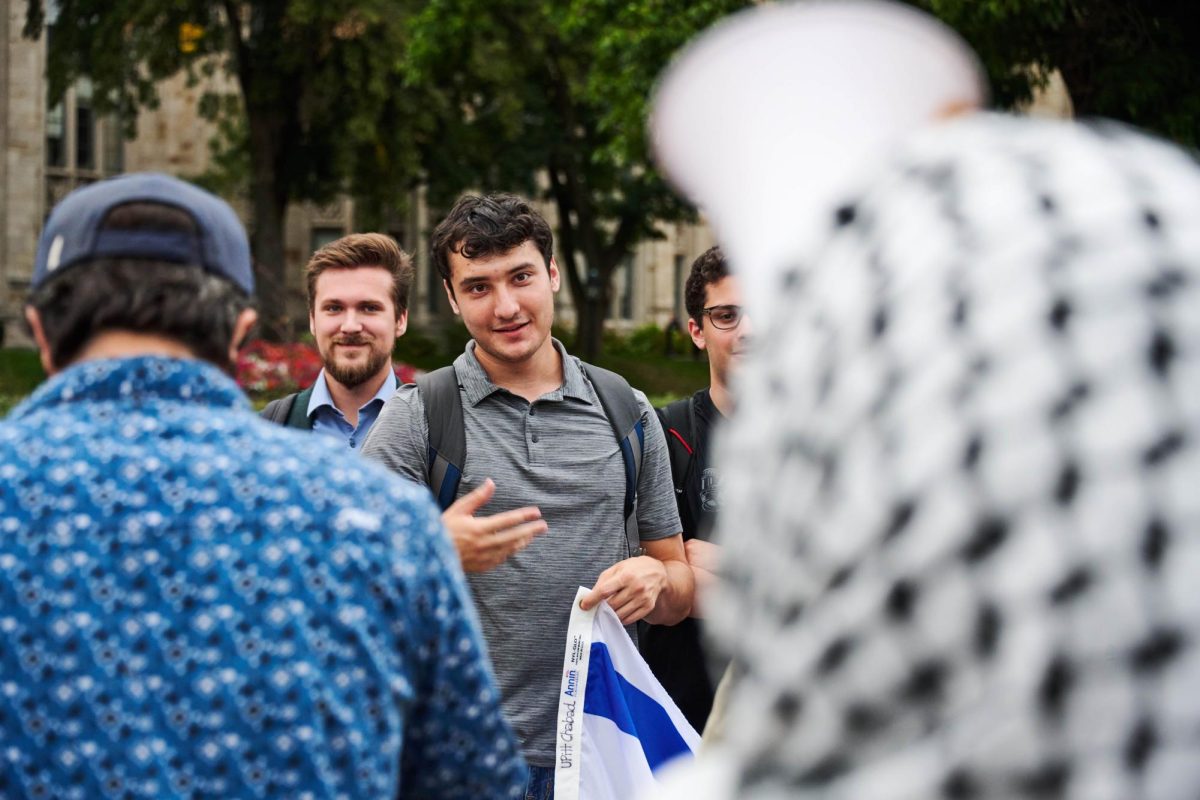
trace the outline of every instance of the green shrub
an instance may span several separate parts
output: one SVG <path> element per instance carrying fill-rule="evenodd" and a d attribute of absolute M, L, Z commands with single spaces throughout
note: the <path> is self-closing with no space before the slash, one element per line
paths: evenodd
<path fill-rule="evenodd" d="M 464 326 L 455 320 L 450 324 L 415 329 L 411 328 L 397 340 L 394 352 L 394 358 L 399 361 L 410 364 L 425 370 L 431 370 L 450 364 L 464 349 L 469 338 Z"/>
<path fill-rule="evenodd" d="M 5 348 L 0 350 L 0 415 L 5 415 L 46 379 L 36 351 L 23 349 Z"/>
<path fill-rule="evenodd" d="M 627 339 L 627 352 L 634 356 L 644 356 L 657 355 L 665 350 L 665 335 L 661 328 L 651 323 L 639 327 L 630 333 Z"/>

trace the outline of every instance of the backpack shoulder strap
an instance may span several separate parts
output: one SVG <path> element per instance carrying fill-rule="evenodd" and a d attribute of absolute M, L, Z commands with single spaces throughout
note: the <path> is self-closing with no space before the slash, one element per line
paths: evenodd
<path fill-rule="evenodd" d="M 671 464 L 674 488 L 677 495 L 682 495 L 685 489 L 685 483 L 694 459 L 695 449 L 694 435 L 695 395 L 691 397 L 675 401 L 657 410 L 667 441 Z"/>
<path fill-rule="evenodd" d="M 260 416 L 270 422 L 288 427 L 307 430 L 312 430 L 312 422 L 309 418 L 307 412 L 308 404 L 313 392 L 313 387 L 311 386 L 301 392 L 293 393 L 270 402 L 259 412 Z"/>
<path fill-rule="evenodd" d="M 454 502 L 462 475 L 466 446 L 464 420 L 458 381 L 452 364 L 417 377 L 415 381 L 423 402 L 428 431 L 428 467 L 429 485 L 443 511 Z"/>
<path fill-rule="evenodd" d="M 271 401 L 259 412 L 259 416 L 270 422 L 281 425 L 285 425 L 287 419 L 290 415 L 297 393 L 293 393 Z"/>
<path fill-rule="evenodd" d="M 625 467 L 626 485 L 624 508 L 626 536 L 630 557 L 642 553 L 636 513 L 638 484 L 644 452 L 644 427 L 641 421 L 641 409 L 632 388 L 623 377 L 614 372 L 581 362 L 585 374 L 595 389 L 621 449 Z"/>
<path fill-rule="evenodd" d="M 285 424 L 289 427 L 306 430 L 312 430 L 313 424 L 308 415 L 308 405 L 313 393 L 313 385 L 293 396 L 294 400 Z"/>

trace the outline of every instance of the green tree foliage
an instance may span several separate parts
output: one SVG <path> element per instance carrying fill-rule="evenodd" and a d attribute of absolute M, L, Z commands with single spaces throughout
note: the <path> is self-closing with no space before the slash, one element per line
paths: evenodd
<path fill-rule="evenodd" d="M 913 4 L 932 12 L 961 33 L 979 53 L 989 73 L 998 103 L 1004 107 L 1028 99 L 1033 88 L 1039 85 L 1053 68 L 1061 70 L 1078 117 L 1101 116 L 1129 122 L 1195 148 L 1200 143 L 1200 3 L 1188 0 L 930 0 L 908 0 Z"/>
<path fill-rule="evenodd" d="M 431 0 L 413 21 L 407 71 L 409 84 L 437 87 L 437 118 L 442 120 L 424 160 L 435 205 L 447 205 L 461 189 L 516 190 L 551 200 L 557 210 L 558 260 L 578 312 L 576 347 L 589 359 L 600 350 L 603 318 L 611 300 L 612 274 L 639 241 L 657 236 L 657 221 L 689 218 L 694 212 L 671 192 L 649 162 L 646 137 L 646 105 L 654 80 L 678 49 L 714 21 L 748 3 L 737 0 Z"/>
<path fill-rule="evenodd" d="M 127 124 L 133 126 L 135 108 L 157 104 L 156 83 L 182 72 L 194 80 L 222 69 L 234 78 L 239 92 L 227 97 L 205 96 L 200 112 L 219 123 L 227 147 L 217 164 L 244 171 L 253 213 L 251 236 L 258 271 L 260 300 L 268 332 L 285 334 L 283 222 L 288 202 L 303 200 L 326 201 L 342 190 L 379 201 L 397 200 L 415 180 L 418 150 L 405 125 L 422 101 L 398 79 L 404 46 L 404 5 L 393 0 L 58 0 L 27 0 L 26 36 L 35 37 L 47 26 L 51 36 L 48 76 L 51 98 L 58 98 L 77 77 L 87 75 L 95 84 L 98 111 L 121 111 Z M 56 9 L 48 21 L 47 5 Z"/>

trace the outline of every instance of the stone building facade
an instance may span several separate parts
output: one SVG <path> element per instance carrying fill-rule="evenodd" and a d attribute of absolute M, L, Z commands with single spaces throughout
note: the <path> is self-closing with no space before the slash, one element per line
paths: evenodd
<path fill-rule="evenodd" d="M 44 79 L 44 46 L 21 38 L 21 29 L 24 23 L 24 4 L 11 0 L 4 0 L 0 17 L 0 334 L 7 343 L 15 340 L 21 305 L 28 289 L 37 238 L 44 215 L 46 188 L 43 151 L 46 122 Z"/>

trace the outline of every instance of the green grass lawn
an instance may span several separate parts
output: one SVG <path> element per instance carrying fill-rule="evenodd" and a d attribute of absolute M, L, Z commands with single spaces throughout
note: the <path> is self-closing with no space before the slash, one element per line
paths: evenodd
<path fill-rule="evenodd" d="M 688 396 L 708 383 L 708 365 L 706 360 L 692 360 L 688 358 L 667 358 L 660 355 L 649 356 L 601 355 L 596 364 L 621 374 L 630 384 L 646 393 L 652 405 L 658 407 L 677 399 Z"/>
<path fill-rule="evenodd" d="M 658 354 L 633 354 L 618 352 L 601 356 L 596 363 L 624 376 L 633 386 L 645 392 L 653 404 L 657 406 L 688 395 L 707 384 L 708 375 L 706 360 L 694 360 L 689 357 L 668 358 Z M 0 350 L 0 417 L 6 414 L 45 379 L 35 351 L 7 348 Z M 411 347 L 405 349 L 405 336 L 397 350 L 397 358 L 425 369 L 432 369 L 451 362 L 452 358 L 445 349 L 424 347 L 414 336 Z M 266 398 L 252 398 L 258 406 L 264 405 Z"/>

